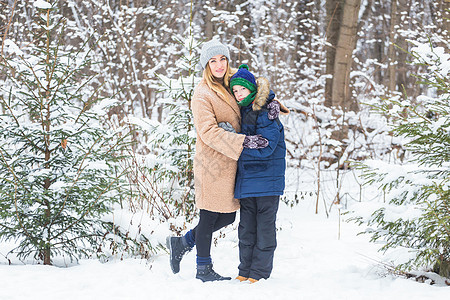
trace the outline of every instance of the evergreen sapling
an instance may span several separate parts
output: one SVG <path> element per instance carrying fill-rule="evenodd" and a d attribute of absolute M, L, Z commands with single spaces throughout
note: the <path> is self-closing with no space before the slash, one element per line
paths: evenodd
<path fill-rule="evenodd" d="M 429 86 L 433 96 L 419 96 L 415 103 L 409 99 L 396 98 L 388 100 L 378 109 L 392 117 L 391 124 L 394 136 L 402 137 L 406 141 L 405 146 L 409 153 L 405 165 L 393 165 L 380 161 L 367 161 L 364 167 L 366 184 L 378 184 L 386 196 L 386 201 L 379 204 L 379 208 L 368 218 L 356 217 L 358 221 L 369 226 L 365 233 L 371 234 L 371 241 L 384 243 L 381 250 L 404 247 L 412 254 L 408 260 L 398 265 L 399 269 L 408 270 L 415 268 L 432 269 L 442 276 L 450 278 L 450 117 L 450 89 L 449 76 L 450 56 L 442 47 L 434 48 L 427 44 L 416 43 L 412 53 L 415 63 L 427 68 L 426 74 L 419 77 L 421 83 Z"/>
<path fill-rule="evenodd" d="M 111 213 L 112 205 L 119 201 L 125 189 L 121 170 L 118 163 L 124 150 L 128 145 L 127 134 L 119 129 L 115 132 L 107 129 L 106 116 L 108 108 L 116 104 L 114 100 L 100 97 L 98 90 L 88 83 L 95 82 L 95 74 L 91 74 L 91 50 L 87 43 L 96 44 L 87 40 L 78 50 L 64 44 L 64 36 L 67 23 L 57 12 L 57 7 L 48 8 L 37 8 L 37 16 L 33 25 L 35 34 L 33 41 L 28 46 L 20 51 L 13 47 L 8 47 L 7 54 L 1 57 L 0 66 L 6 77 L 0 88 L 0 183 L 0 240 L 14 240 L 18 246 L 11 251 L 22 260 L 32 255 L 36 261 L 49 265 L 53 263 L 53 258 L 59 255 L 68 256 L 71 260 L 97 253 L 104 241 L 104 237 L 111 229 L 111 223 L 101 220 L 105 215 Z M 15 44 L 9 39 L 9 45 Z"/>

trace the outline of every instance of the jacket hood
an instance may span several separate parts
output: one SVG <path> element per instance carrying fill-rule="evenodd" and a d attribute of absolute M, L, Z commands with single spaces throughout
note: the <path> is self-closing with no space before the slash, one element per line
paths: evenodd
<path fill-rule="evenodd" d="M 255 97 L 255 99 L 252 106 L 253 111 L 257 111 L 261 110 L 264 106 L 273 100 L 278 101 L 280 104 L 280 114 L 285 115 L 289 114 L 289 109 L 280 102 L 279 100 L 275 99 L 275 94 L 270 89 L 270 85 L 268 79 L 264 77 L 260 77 L 256 80 L 257 86 L 257 93 Z"/>

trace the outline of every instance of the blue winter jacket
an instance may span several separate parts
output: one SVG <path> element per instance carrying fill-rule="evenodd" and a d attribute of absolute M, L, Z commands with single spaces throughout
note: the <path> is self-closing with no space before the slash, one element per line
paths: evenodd
<path fill-rule="evenodd" d="M 241 133 L 247 135 L 253 135 L 260 134 L 269 141 L 269 145 L 265 148 L 259 149 L 252 149 L 244 148 L 238 161 L 238 165 L 235 188 L 235 198 L 240 199 L 250 197 L 269 196 L 282 195 L 285 187 L 285 174 L 286 164 L 285 160 L 286 152 L 286 147 L 284 137 L 284 128 L 279 119 L 271 120 L 268 117 L 267 105 L 275 98 L 275 94 L 270 90 L 268 80 L 264 78 L 258 78 L 258 91 L 253 104 L 246 107 L 241 107 L 241 114 L 242 120 L 241 129 Z"/>

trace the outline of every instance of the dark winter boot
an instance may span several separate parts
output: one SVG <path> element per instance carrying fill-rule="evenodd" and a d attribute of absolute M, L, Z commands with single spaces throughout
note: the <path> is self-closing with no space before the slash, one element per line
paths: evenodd
<path fill-rule="evenodd" d="M 168 250 L 169 248 L 170 256 L 170 265 L 172 270 L 174 274 L 178 273 L 180 270 L 180 263 L 183 256 L 183 255 L 192 250 L 192 247 L 189 246 L 187 242 L 185 237 L 178 237 L 170 236 L 166 238 L 166 243 Z"/>
<path fill-rule="evenodd" d="M 197 265 L 197 271 L 196 278 L 201 280 L 204 282 L 211 281 L 230 280 L 231 280 L 231 277 L 224 277 L 216 273 L 213 269 L 213 265 L 211 264 L 207 264 L 209 265 Z"/>

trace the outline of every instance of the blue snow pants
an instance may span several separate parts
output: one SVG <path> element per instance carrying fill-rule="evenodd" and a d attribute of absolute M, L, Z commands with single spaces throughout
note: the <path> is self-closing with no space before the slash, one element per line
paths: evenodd
<path fill-rule="evenodd" d="M 240 221 L 238 229 L 239 243 L 239 256 L 240 260 L 239 271 L 240 276 L 252 278 L 258 280 L 262 278 L 266 279 L 270 276 L 273 266 L 274 252 L 277 246 L 276 235 L 276 228 L 275 224 L 279 203 L 279 196 L 263 196 L 261 197 L 252 197 L 240 199 Z"/>

